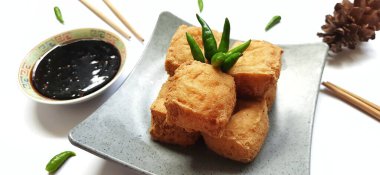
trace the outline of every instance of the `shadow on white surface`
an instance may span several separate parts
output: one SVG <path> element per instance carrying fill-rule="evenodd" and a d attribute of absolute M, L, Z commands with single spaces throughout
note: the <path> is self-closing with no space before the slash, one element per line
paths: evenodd
<path fill-rule="evenodd" d="M 128 168 L 120 164 L 110 161 L 108 161 L 104 160 L 104 164 L 103 162 L 102 166 L 99 171 L 96 175 L 130 175 L 139 174 L 137 173 L 131 169 Z"/>
<path fill-rule="evenodd" d="M 99 100 L 97 96 L 97 98 L 87 102 L 79 104 L 61 106 L 57 105 L 51 105 L 36 103 L 36 114 L 36 118 L 44 130 L 45 129 L 49 133 L 54 136 L 59 137 L 66 137 L 71 129 L 79 123 L 96 110 L 96 108 L 100 105 L 102 100 Z"/>
<path fill-rule="evenodd" d="M 358 63 L 370 58 L 371 57 L 367 56 L 371 50 L 369 47 L 366 47 L 367 43 L 360 43 L 355 50 L 351 50 L 346 48 L 344 48 L 342 52 L 338 53 L 334 53 L 330 51 L 329 51 L 327 59 L 327 63 L 329 66 L 336 67 L 343 67 Z"/>
<path fill-rule="evenodd" d="M 128 74 L 123 74 L 116 83 L 111 86 L 105 92 L 94 98 L 88 101 L 82 102 L 77 104 L 63 105 L 51 105 L 39 103 L 36 103 L 35 107 L 36 117 L 37 122 L 39 122 L 43 129 L 47 131 L 50 134 L 56 137 L 67 137 L 70 131 L 73 127 L 77 125 L 91 114 L 99 107 L 120 87 L 127 75 Z"/>

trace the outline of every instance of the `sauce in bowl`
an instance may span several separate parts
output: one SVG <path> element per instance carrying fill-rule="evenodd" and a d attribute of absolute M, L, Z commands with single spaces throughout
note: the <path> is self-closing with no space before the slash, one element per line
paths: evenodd
<path fill-rule="evenodd" d="M 73 99 L 88 95 L 104 86 L 114 78 L 118 71 L 121 63 L 121 57 L 117 48 L 111 44 L 100 40 L 80 40 L 68 44 L 59 46 L 53 49 L 37 62 L 32 73 L 32 84 L 35 90 L 44 96 L 53 99 L 62 100 Z"/>

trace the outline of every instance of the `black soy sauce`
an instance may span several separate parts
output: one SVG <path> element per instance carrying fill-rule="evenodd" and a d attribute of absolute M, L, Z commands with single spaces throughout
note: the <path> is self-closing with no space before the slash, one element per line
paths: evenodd
<path fill-rule="evenodd" d="M 121 60 L 120 54 L 116 47 L 109 43 L 98 40 L 80 40 L 68 44 L 56 47 L 46 54 L 35 67 L 32 77 L 32 83 L 35 89 L 41 94 L 46 97 L 59 100 L 75 99 L 89 94 L 99 89 L 109 82 L 116 74 L 120 66 Z"/>

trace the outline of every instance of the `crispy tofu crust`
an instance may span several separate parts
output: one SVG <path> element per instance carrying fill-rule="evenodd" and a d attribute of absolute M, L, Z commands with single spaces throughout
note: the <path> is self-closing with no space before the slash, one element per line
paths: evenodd
<path fill-rule="evenodd" d="M 264 98 L 266 102 L 268 110 L 268 112 L 271 111 L 273 105 L 275 101 L 277 88 L 277 84 L 275 84 L 275 86 L 270 87 L 267 91 L 264 96 Z"/>
<path fill-rule="evenodd" d="M 168 124 L 166 121 L 166 116 L 167 112 L 164 104 L 167 93 L 169 89 L 169 83 L 167 82 L 163 84 L 158 96 L 156 100 L 152 104 L 150 108 L 151 110 L 151 125 L 150 130 L 151 138 L 154 140 L 166 143 L 175 144 L 185 146 L 191 145 L 195 143 L 200 136 L 199 132 L 189 132 L 182 128 L 175 125 Z"/>
<path fill-rule="evenodd" d="M 167 111 L 167 121 L 190 131 L 200 131 L 208 134 L 213 137 L 220 137 L 232 114 L 236 101 L 235 83 L 231 76 L 222 72 L 218 69 L 214 69 L 212 65 L 199 62 L 200 61 L 192 61 L 181 65 L 175 72 L 174 76 L 169 78 L 170 86 L 165 104 Z"/>
<path fill-rule="evenodd" d="M 247 163 L 253 160 L 256 156 L 260 150 L 264 142 L 268 132 L 269 128 L 269 121 L 267 111 L 267 105 L 265 100 L 255 101 L 247 101 L 239 99 L 237 103 L 237 112 L 232 116 L 230 121 L 227 126 L 221 138 L 217 138 L 209 136 L 208 134 L 202 133 L 204 139 L 207 146 L 212 150 L 218 154 L 224 157 L 241 162 Z"/>
<path fill-rule="evenodd" d="M 248 98 L 246 97 L 255 98 L 260 98 L 264 96 L 265 92 L 272 87 L 275 86 L 280 75 L 281 65 L 281 56 L 283 52 L 281 48 L 270 43 L 265 41 L 259 41 L 253 40 L 250 45 L 243 54 L 243 55 L 237 62 L 227 73 L 233 76 L 236 84 L 238 97 Z M 242 42 L 236 42 L 233 47 L 235 47 Z"/>
<path fill-rule="evenodd" d="M 190 27 L 185 25 L 181 25 L 177 30 L 173 36 L 169 47 L 167 53 L 165 63 L 165 68 L 168 73 L 170 76 L 174 75 L 175 70 L 183 63 L 187 62 L 188 61 L 194 60 L 191 53 L 190 47 L 188 44 L 186 37 L 186 32 L 187 32 L 192 35 L 195 40 L 198 44 L 204 53 L 204 49 L 202 39 L 202 29 L 199 27 Z M 217 44 L 219 44 L 221 37 L 221 33 L 217 32 L 218 31 L 213 30 L 213 33 L 215 38 L 217 42 Z"/>

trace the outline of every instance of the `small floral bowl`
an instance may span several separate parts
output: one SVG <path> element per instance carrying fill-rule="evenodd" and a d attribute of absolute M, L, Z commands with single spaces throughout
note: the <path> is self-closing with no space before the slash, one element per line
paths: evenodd
<path fill-rule="evenodd" d="M 50 104 L 72 104 L 82 102 L 90 99 L 102 93 L 115 82 L 122 73 L 126 59 L 126 50 L 125 46 L 120 38 L 111 32 L 100 29 L 90 28 L 83 28 L 69 31 L 59 34 L 47 39 L 36 46 L 28 53 L 22 62 L 18 74 L 18 79 L 21 89 L 25 92 L 27 96 L 36 101 L 41 103 Z M 87 40 L 85 39 L 98 40 L 103 41 L 111 44 L 116 47 L 120 54 L 121 59 L 119 68 L 116 74 L 112 80 L 99 89 L 87 95 L 77 98 L 65 100 L 59 100 L 46 97 L 42 95 L 33 87 L 32 82 L 32 77 L 34 68 L 36 64 L 45 55 L 50 51 L 56 47 L 62 45 L 70 43 L 75 41 L 82 40 Z"/>

